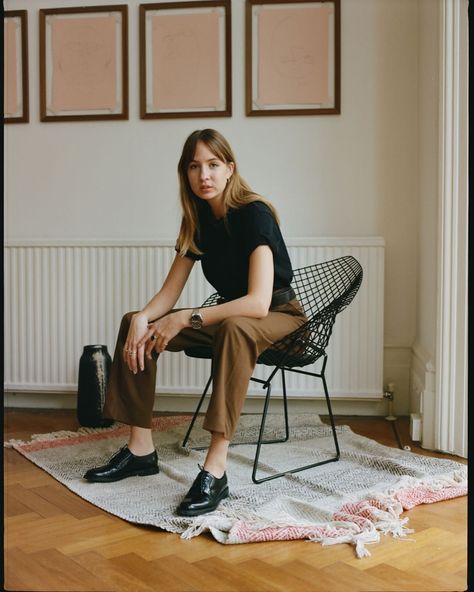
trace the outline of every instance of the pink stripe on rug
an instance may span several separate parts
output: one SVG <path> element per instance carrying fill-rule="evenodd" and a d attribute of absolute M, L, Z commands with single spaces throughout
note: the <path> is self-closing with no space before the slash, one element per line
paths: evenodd
<path fill-rule="evenodd" d="M 116 427 L 104 430 L 103 428 L 96 432 L 88 432 L 81 434 L 74 433 L 74 435 L 48 439 L 39 439 L 29 443 L 17 443 L 14 447 L 26 452 L 33 452 L 44 449 L 59 448 L 76 444 L 105 440 L 121 436 L 126 436 L 129 432 L 129 426 L 120 424 Z M 185 416 L 166 416 L 153 418 L 151 429 L 158 431 L 165 431 L 184 424 L 190 420 Z"/>
<path fill-rule="evenodd" d="M 229 536 L 237 542 L 244 543 L 307 539 L 333 538 L 336 539 L 347 536 L 347 529 L 341 528 L 335 528 L 328 525 L 324 525 L 312 527 L 308 526 L 300 526 L 270 527 L 257 530 L 249 524 L 244 521 L 238 521 L 232 528 Z"/>

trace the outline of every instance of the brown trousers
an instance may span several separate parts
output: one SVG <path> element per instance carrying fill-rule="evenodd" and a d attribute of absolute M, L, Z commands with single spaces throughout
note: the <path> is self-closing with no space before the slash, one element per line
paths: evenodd
<path fill-rule="evenodd" d="M 206 430 L 223 433 L 226 439 L 231 440 L 235 432 L 246 395 L 250 379 L 254 370 L 258 356 L 274 342 L 295 330 L 305 322 L 306 318 L 297 299 L 270 309 L 267 317 L 259 319 L 239 316 L 229 317 L 220 323 L 197 330 L 190 328 L 185 328 L 170 341 L 166 349 L 173 352 L 181 351 L 188 347 L 200 345 L 211 346 L 213 351 L 213 389 L 203 426 Z M 132 315 L 131 311 L 123 317 L 118 336 L 104 408 L 104 417 L 138 427 L 150 428 L 155 395 L 156 373 L 156 361 L 159 355 L 154 352 L 152 361 L 145 357 L 145 368 L 134 375 L 123 361 L 122 353 L 127 336 Z"/>

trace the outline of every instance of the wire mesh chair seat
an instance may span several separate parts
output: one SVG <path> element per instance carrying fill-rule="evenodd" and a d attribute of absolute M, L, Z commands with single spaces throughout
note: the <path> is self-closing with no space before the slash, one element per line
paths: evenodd
<path fill-rule="evenodd" d="M 258 356 L 257 364 L 274 367 L 265 381 L 253 376 L 250 380 L 261 384 L 266 393 L 258 440 L 249 444 L 257 444 L 252 475 L 252 481 L 257 484 L 338 460 L 340 453 L 328 389 L 325 377 L 327 358 L 326 350 L 331 336 L 336 316 L 348 306 L 356 294 L 362 282 L 363 270 L 358 261 L 351 255 L 293 270 L 292 286 L 307 318 L 306 322 L 296 330 L 275 342 Z M 313 376 L 322 380 L 335 449 L 335 455 L 327 459 L 260 478 L 257 478 L 260 453 L 262 444 L 279 443 L 287 441 L 289 437 L 288 406 L 285 376 L 286 371 Z M 283 393 L 283 407 L 285 427 L 285 437 L 278 439 L 264 440 L 265 425 L 271 393 L 271 381 L 279 370 L 281 374 Z M 212 381 L 212 367 L 211 373 L 193 416 L 182 444 L 186 446 L 195 422 Z M 212 359 L 212 348 L 205 346 L 196 346 L 185 349 L 185 354 L 193 358 Z M 201 308 L 216 305 L 221 301 L 219 294 L 215 293 L 206 299 Z M 312 365 L 322 357 L 322 367 L 320 372 L 312 372 L 300 369 Z M 245 443 L 232 443 L 233 446 Z M 195 447 L 200 450 L 206 447 Z"/>

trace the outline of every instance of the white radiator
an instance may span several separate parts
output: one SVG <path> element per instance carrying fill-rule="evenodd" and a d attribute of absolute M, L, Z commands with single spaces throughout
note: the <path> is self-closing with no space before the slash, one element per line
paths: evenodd
<path fill-rule="evenodd" d="M 84 344 L 106 344 L 113 357 L 116 334 L 123 312 L 141 308 L 160 287 L 174 256 L 173 241 L 136 242 L 125 244 L 106 242 L 9 243 L 5 248 L 5 390 L 13 392 L 76 392 L 79 360 Z M 350 254 L 360 262 L 364 271 L 362 286 L 351 305 L 337 318 L 329 348 L 326 374 L 329 390 L 334 397 L 381 397 L 383 390 L 383 330 L 384 240 L 378 237 L 356 238 L 296 239 L 287 241 L 293 268 L 300 267 Z M 157 393 L 189 394 L 201 392 L 209 371 L 209 362 L 187 358 L 183 353 L 164 353 L 158 361 Z M 200 265 L 196 264 L 178 306 L 190 307 L 200 304 L 213 290 L 203 277 Z M 292 396 L 305 397 L 322 396 L 321 382 L 301 375 L 289 374 L 287 378 L 288 391 Z M 264 377 L 269 369 L 258 366 L 255 376 Z M 252 385 L 248 393 L 262 393 L 261 388 Z M 274 392 L 279 393 L 279 385 L 275 383 Z"/>

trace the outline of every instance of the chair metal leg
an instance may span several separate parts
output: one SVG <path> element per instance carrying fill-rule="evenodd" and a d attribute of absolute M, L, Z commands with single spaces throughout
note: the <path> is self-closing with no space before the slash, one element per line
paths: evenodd
<path fill-rule="evenodd" d="M 200 410 L 205 397 L 208 391 L 210 385 L 212 381 L 212 371 L 211 373 L 204 390 L 202 394 L 198 405 L 195 411 L 189 426 L 187 432 L 183 441 L 182 446 L 185 447 L 189 438 L 191 432 Z"/>
<path fill-rule="evenodd" d="M 259 483 L 264 480 L 257 480 L 256 475 L 258 467 L 258 464 L 265 426 L 266 418 L 270 399 L 271 391 L 271 385 L 269 382 L 266 388 L 267 388 L 267 393 L 265 399 L 264 407 L 262 417 L 257 445 L 252 474 L 252 479 L 254 483 Z"/>
<path fill-rule="evenodd" d="M 336 450 L 336 457 L 332 460 L 338 460 L 340 457 L 340 452 L 334 420 L 326 381 L 325 376 L 325 369 L 327 358 L 325 357 L 321 374 L 321 376 L 325 393 L 326 400 L 332 432 L 335 446 Z"/>
<path fill-rule="evenodd" d="M 302 471 L 332 462 L 338 461 L 340 457 L 340 452 L 328 391 L 324 373 L 327 358 L 325 357 L 321 374 L 316 374 L 287 368 L 291 371 L 310 375 L 321 378 L 323 383 L 330 420 L 336 451 L 336 456 L 318 462 L 277 473 L 258 479 L 256 477 L 258 469 L 261 446 L 263 443 L 263 436 L 266 418 L 271 392 L 271 387 L 268 383 L 267 393 L 265 401 L 260 430 L 259 439 L 255 456 L 252 477 L 252 481 L 257 484 Z M 286 389 L 284 388 L 284 397 L 286 401 Z"/>
<path fill-rule="evenodd" d="M 288 410 L 288 406 L 286 386 L 285 373 L 284 368 L 281 368 L 282 379 L 283 397 L 284 412 L 285 426 L 285 439 L 282 441 L 288 441 L 289 437 L 289 429 Z"/>

